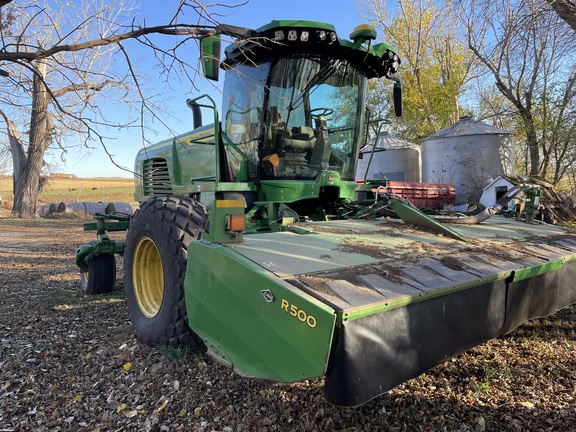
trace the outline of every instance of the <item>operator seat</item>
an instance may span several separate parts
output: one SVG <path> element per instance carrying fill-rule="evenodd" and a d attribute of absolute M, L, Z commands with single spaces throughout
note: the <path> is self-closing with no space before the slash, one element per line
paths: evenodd
<path fill-rule="evenodd" d="M 291 131 L 286 135 L 282 141 L 282 147 L 286 150 L 307 150 L 313 148 L 316 140 L 315 138 L 314 131 L 311 126 L 299 126 L 297 127 L 293 127 Z"/>
<path fill-rule="evenodd" d="M 328 120 L 326 116 L 319 116 L 316 120 L 316 144 L 313 148 L 312 154 L 310 158 L 310 166 L 321 166 L 325 167 L 328 166 L 331 152 L 330 139 L 327 124 Z"/>
<path fill-rule="evenodd" d="M 316 144 L 315 132 L 313 128 L 307 125 L 288 127 L 278 110 L 276 106 L 270 106 L 270 117 L 273 121 L 268 129 L 267 128 L 262 161 L 265 175 L 271 177 L 282 176 L 295 177 L 303 175 L 308 175 L 308 160 Z"/>

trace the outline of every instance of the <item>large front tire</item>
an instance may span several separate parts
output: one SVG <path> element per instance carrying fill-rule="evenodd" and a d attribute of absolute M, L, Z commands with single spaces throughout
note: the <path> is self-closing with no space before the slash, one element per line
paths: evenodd
<path fill-rule="evenodd" d="M 187 247 L 190 242 L 201 237 L 206 219 L 205 207 L 200 203 L 180 196 L 155 197 L 145 202 L 132 218 L 126 241 L 124 256 L 124 281 L 129 312 L 137 336 L 148 344 L 162 346 L 171 346 L 192 345 L 201 343 L 188 324 L 184 295 L 184 281 L 187 258 Z"/>

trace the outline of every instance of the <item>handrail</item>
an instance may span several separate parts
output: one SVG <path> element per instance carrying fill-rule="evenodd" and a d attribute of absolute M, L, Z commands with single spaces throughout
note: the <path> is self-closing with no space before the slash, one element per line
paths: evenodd
<path fill-rule="evenodd" d="M 374 144 L 371 151 L 369 160 L 366 168 L 364 176 L 363 183 L 366 184 L 367 177 L 371 163 L 372 163 L 373 156 L 376 151 L 376 147 L 383 125 L 388 125 L 392 123 L 389 120 L 380 118 L 372 121 L 366 122 L 367 124 L 377 122 L 379 122 L 379 125 L 376 136 L 374 140 Z M 381 150 L 377 150 L 380 151 L 384 151 L 387 149 L 383 149 Z"/>

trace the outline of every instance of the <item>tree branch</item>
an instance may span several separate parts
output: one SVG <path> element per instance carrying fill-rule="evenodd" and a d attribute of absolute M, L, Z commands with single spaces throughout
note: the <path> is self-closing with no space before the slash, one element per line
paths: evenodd
<path fill-rule="evenodd" d="M 572 0 L 545 0 L 559 16 L 563 20 L 576 32 L 576 3 Z"/>
<path fill-rule="evenodd" d="M 8 52 L 4 51 L 0 52 L 0 60 L 9 61 L 13 61 L 24 60 L 31 61 L 44 59 L 52 57 L 61 52 L 73 52 L 91 49 L 118 43 L 130 39 L 137 39 L 142 36 L 153 34 L 157 34 L 179 36 L 186 35 L 200 38 L 207 36 L 216 34 L 216 27 L 208 26 L 178 24 L 174 25 L 147 27 L 144 27 L 117 35 L 104 38 L 91 40 L 86 42 L 75 44 L 56 45 L 48 49 L 39 49 L 34 52 L 23 52 L 19 51 L 13 52 Z"/>

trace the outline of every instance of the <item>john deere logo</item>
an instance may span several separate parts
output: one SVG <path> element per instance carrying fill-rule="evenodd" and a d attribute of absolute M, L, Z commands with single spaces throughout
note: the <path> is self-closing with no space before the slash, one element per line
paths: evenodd
<path fill-rule="evenodd" d="M 275 297 L 274 296 L 270 290 L 262 290 L 261 292 L 266 301 L 270 303 L 274 301 Z"/>
<path fill-rule="evenodd" d="M 335 178 L 333 173 L 329 173 L 331 174 L 328 174 L 327 178 L 327 182 L 331 184 L 334 183 L 334 178 Z"/>

